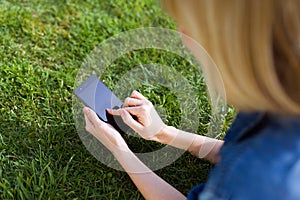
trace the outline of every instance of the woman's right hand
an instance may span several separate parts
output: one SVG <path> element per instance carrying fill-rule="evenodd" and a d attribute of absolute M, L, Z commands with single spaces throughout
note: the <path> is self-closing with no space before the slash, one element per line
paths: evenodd
<path fill-rule="evenodd" d="M 127 97 L 124 102 L 123 107 L 120 109 L 115 110 L 109 109 L 107 110 L 110 114 L 115 115 L 120 115 L 124 122 L 136 132 L 143 138 L 147 140 L 157 140 L 156 135 L 162 132 L 162 131 L 166 126 L 159 116 L 154 107 L 152 103 L 141 94 L 137 91 L 133 91 L 130 97 Z M 131 116 L 136 116 L 136 120 Z"/>

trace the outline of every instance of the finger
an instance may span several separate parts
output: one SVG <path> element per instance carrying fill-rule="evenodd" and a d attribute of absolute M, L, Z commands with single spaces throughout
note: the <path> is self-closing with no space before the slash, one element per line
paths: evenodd
<path fill-rule="evenodd" d="M 128 111 L 123 109 L 121 113 L 121 117 L 125 124 L 126 124 L 134 130 L 134 131 L 139 132 L 143 129 L 143 126 L 135 120 L 132 117 Z"/>
<path fill-rule="evenodd" d="M 134 90 L 131 94 L 131 96 L 129 97 L 138 99 L 143 100 L 147 100 L 147 98 L 145 97 L 140 93 L 138 91 Z"/>
<path fill-rule="evenodd" d="M 84 112 L 87 118 L 91 123 L 94 127 L 99 123 L 101 124 L 101 121 L 97 115 L 94 111 L 87 107 L 85 107 L 84 110 Z"/>
<path fill-rule="evenodd" d="M 139 115 L 143 112 L 144 112 L 142 107 L 140 106 L 136 106 L 138 107 L 128 107 L 120 109 L 107 109 L 108 113 L 112 114 L 110 115 L 115 115 L 120 116 L 123 112 L 125 110 L 131 114 L 132 115 Z"/>
<path fill-rule="evenodd" d="M 109 114 L 114 115 L 120 116 L 122 111 L 121 110 L 123 109 L 106 109 Z"/>
<path fill-rule="evenodd" d="M 145 114 L 145 110 L 142 106 L 139 106 L 135 107 L 130 107 L 122 108 L 131 114 L 132 115 L 141 116 L 144 112 Z"/>
<path fill-rule="evenodd" d="M 92 132 L 94 128 L 92 124 L 88 118 L 86 114 L 84 114 L 84 116 L 86 124 L 85 128 L 88 132 Z"/>
<path fill-rule="evenodd" d="M 135 106 L 139 106 L 143 104 L 143 101 L 139 100 L 139 99 L 127 97 L 124 102 L 123 107 L 122 105 L 123 109 L 125 107 Z"/>
<path fill-rule="evenodd" d="M 108 124 L 100 120 L 96 113 L 92 110 L 91 109 L 86 107 L 87 108 L 84 108 L 85 117 L 86 125 L 86 130 L 94 135 L 98 137 L 100 135 L 94 134 L 100 130 L 100 131 L 104 131 L 104 132 L 109 129 L 111 125 Z"/>

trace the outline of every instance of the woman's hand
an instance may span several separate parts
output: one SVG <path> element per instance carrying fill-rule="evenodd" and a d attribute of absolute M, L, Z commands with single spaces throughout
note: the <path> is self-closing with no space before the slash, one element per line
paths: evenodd
<path fill-rule="evenodd" d="M 133 91 L 130 97 L 126 98 L 123 105 L 123 109 L 113 110 L 109 109 L 107 110 L 110 114 L 115 115 L 120 115 L 124 122 L 129 126 L 143 138 L 149 140 L 157 140 L 156 135 L 160 133 L 166 126 L 157 113 L 152 103 L 143 96 L 143 95 L 136 91 Z M 137 117 L 137 120 L 133 119 L 132 115 Z"/>
<path fill-rule="evenodd" d="M 130 150 L 122 137 L 119 132 L 114 129 L 111 125 L 100 120 L 94 111 L 87 107 L 85 107 L 84 110 L 86 125 L 86 130 L 92 134 L 94 136 L 107 148 L 114 154 L 120 152 L 120 151 L 129 152 Z"/>
<path fill-rule="evenodd" d="M 110 125 L 100 120 L 94 111 L 86 107 L 85 106 L 84 111 L 86 123 L 86 130 L 92 134 L 104 145 L 112 152 L 123 168 L 128 174 L 134 183 L 146 199 L 186 199 L 186 197 L 154 173 L 131 152 L 126 143 L 119 133 Z M 138 119 L 143 119 L 147 123 L 148 127 L 152 127 L 152 121 L 150 121 L 152 114 L 150 111 L 145 113 L 148 118 L 141 117 Z M 146 109 L 150 109 L 148 102 Z M 133 121 L 131 116 L 127 111 L 123 111 L 125 112 L 130 116 Z M 156 130 L 156 125 L 153 130 Z M 121 110 L 121 115 L 123 112 Z"/>

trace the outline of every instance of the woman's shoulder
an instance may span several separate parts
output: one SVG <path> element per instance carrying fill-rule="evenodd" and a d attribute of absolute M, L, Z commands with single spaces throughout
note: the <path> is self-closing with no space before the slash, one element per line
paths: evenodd
<path fill-rule="evenodd" d="M 255 199 L 262 197 L 265 199 L 300 199 L 300 132 L 293 129 L 287 130 L 284 132 L 279 129 L 271 128 L 265 132 L 262 132 L 261 135 L 240 144 L 242 145 L 240 154 L 238 154 L 235 161 L 232 162 L 234 171 L 231 177 L 233 182 L 235 182 L 241 189 L 240 193 L 245 195 L 250 192 L 256 193 L 257 195 Z"/>
<path fill-rule="evenodd" d="M 266 192 L 266 194 L 273 194 L 272 199 L 279 199 L 279 197 L 284 197 L 281 199 L 300 199 L 300 122 L 300 118 L 295 116 L 267 115 L 263 125 L 250 137 L 240 141 L 240 145 L 244 146 L 245 149 L 244 154 L 240 154 L 240 161 L 237 162 L 237 170 L 240 168 L 250 181 L 250 183 L 253 192 L 258 191 Z"/>
<path fill-rule="evenodd" d="M 204 190 L 203 195 L 217 195 L 223 199 L 300 199 L 300 118 L 294 117 L 256 114 L 254 115 L 243 116 L 236 120 L 235 124 L 230 133 L 235 135 L 227 137 L 227 141 L 221 151 L 221 161 L 210 174 L 210 178 Z"/>
<path fill-rule="evenodd" d="M 243 149 L 244 155 L 242 153 L 240 156 L 249 156 L 250 153 L 253 158 L 253 162 L 259 162 L 261 161 L 267 165 L 271 165 L 275 167 L 280 164 L 282 165 L 292 163 L 294 163 L 300 159 L 300 117 L 284 116 L 277 116 L 268 114 L 261 118 L 259 122 L 254 126 L 246 132 L 245 132 L 234 142 L 234 146 L 237 146 L 237 148 Z"/>

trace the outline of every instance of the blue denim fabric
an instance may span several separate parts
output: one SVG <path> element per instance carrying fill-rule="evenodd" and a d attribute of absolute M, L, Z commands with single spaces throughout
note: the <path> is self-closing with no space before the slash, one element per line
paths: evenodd
<path fill-rule="evenodd" d="M 190 190 L 187 198 L 189 200 L 196 200 L 198 199 L 198 195 L 203 191 L 205 184 L 203 183 L 198 185 L 197 185 Z"/>
<path fill-rule="evenodd" d="M 225 137 L 225 142 L 220 151 L 221 160 L 211 171 L 208 181 L 202 189 L 197 194 L 192 190 L 189 197 L 191 200 L 196 194 L 200 200 L 228 200 L 261 200 L 278 200 L 293 200 L 300 199 L 300 117 L 292 117 L 262 113 L 239 113 Z"/>

